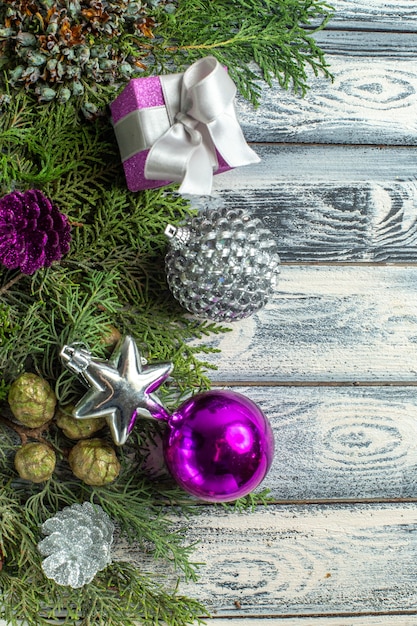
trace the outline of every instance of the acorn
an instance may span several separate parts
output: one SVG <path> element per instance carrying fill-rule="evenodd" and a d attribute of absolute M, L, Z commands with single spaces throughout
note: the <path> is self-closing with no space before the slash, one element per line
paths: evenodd
<path fill-rule="evenodd" d="M 87 484 L 93 486 L 103 486 L 112 482 L 118 477 L 121 467 L 114 449 L 104 441 L 99 438 L 80 440 L 70 451 L 68 459 L 71 469 L 75 476 Z"/>
<path fill-rule="evenodd" d="M 21 478 L 36 483 L 40 483 L 50 479 L 54 471 L 56 462 L 56 457 L 55 453 L 47 444 L 39 442 L 32 442 L 23 445 L 17 452 L 15 456 L 14 463 L 16 470 Z"/>
<path fill-rule="evenodd" d="M 69 439 L 79 440 L 89 438 L 95 433 L 103 428 L 106 424 L 105 418 L 76 419 L 73 415 L 74 407 L 72 404 L 58 409 L 56 417 L 56 421 L 57 425 Z"/>
<path fill-rule="evenodd" d="M 32 373 L 24 373 L 13 382 L 10 388 L 8 396 L 8 400 L 12 413 L 19 422 L 30 428 L 35 428 L 41 426 L 52 419 L 55 411 L 56 401 L 56 397 L 48 382 L 44 379 Z"/>

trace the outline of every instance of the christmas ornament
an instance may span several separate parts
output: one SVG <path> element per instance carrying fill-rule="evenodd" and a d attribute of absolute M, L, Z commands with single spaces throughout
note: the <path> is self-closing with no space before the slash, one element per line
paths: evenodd
<path fill-rule="evenodd" d="M 68 368 L 75 373 L 80 375 L 92 387 L 77 405 L 74 412 L 74 417 L 79 419 L 105 417 L 110 428 L 113 439 L 118 446 L 124 444 L 133 426 L 137 416 L 148 417 L 158 415 L 162 417 L 166 416 L 166 411 L 157 397 L 153 395 L 153 391 L 160 386 L 169 375 L 173 367 L 171 363 L 163 363 L 150 366 L 142 366 L 141 357 L 135 343 L 131 337 L 127 336 L 119 342 L 114 351 L 110 361 L 104 361 L 93 359 L 88 351 L 70 346 L 64 346 L 61 352 L 61 357 Z"/>
<path fill-rule="evenodd" d="M 36 483 L 40 483 L 50 479 L 55 469 L 56 461 L 56 457 L 55 453 L 47 444 L 39 442 L 33 442 L 23 445 L 16 453 L 14 461 L 15 468 L 21 478 Z"/>
<path fill-rule="evenodd" d="M 39 190 L 32 189 L 24 192 L 16 191 L 0 198 L 0 262 L 9 269 L 15 269 L 20 268 L 21 273 L 32 274 L 41 267 L 49 267 L 53 261 L 58 260 L 69 251 L 71 238 L 70 233 L 70 227 L 67 217 L 61 213 L 55 205 Z"/>
<path fill-rule="evenodd" d="M 183 307 L 197 316 L 219 321 L 233 321 L 247 317 L 263 307 L 273 292 L 279 270 L 279 258 L 272 233 L 266 229 L 259 218 L 253 217 L 243 209 L 223 209 L 204 211 L 192 219 L 189 226 L 175 228 L 169 224 L 165 232 L 170 239 L 170 247 L 165 260 L 168 285 L 173 295 Z"/>
<path fill-rule="evenodd" d="M 37 545 L 41 554 L 46 557 L 42 563 L 42 568 L 46 576 L 61 585 L 79 588 L 92 581 L 97 573 L 107 567 L 111 560 L 110 550 L 113 539 L 114 525 L 110 518 L 100 506 L 87 502 L 66 507 L 44 523 L 41 528 L 42 532 L 48 536 Z"/>
<path fill-rule="evenodd" d="M 71 450 L 68 457 L 69 464 L 74 475 L 87 484 L 93 486 L 103 486 L 112 482 L 116 479 L 120 472 L 121 467 L 114 450 L 111 446 L 99 438 L 80 440 Z"/>
<path fill-rule="evenodd" d="M 12 413 L 19 422 L 30 428 L 35 428 L 41 426 L 50 420 L 54 415 L 56 403 L 56 397 L 48 382 L 44 379 L 32 373 L 23 373 L 11 385 L 8 395 L 8 400 Z"/>
<path fill-rule="evenodd" d="M 272 430 L 266 417 L 257 405 L 242 395 L 231 391 L 211 391 L 198 394 L 184 402 L 171 414 L 155 399 L 146 402 L 146 416 L 165 421 L 167 426 L 164 447 L 164 458 L 173 477 L 183 489 L 203 500 L 216 502 L 234 500 L 247 494 L 260 484 L 272 463 L 274 444 Z M 122 369 L 111 364 L 93 359 L 85 349 L 80 350 L 72 346 L 64 346 L 62 351 L 65 365 L 94 384 L 93 395 L 97 396 L 98 381 L 119 380 Z M 124 415 L 127 422 L 132 426 L 137 415 L 143 415 L 143 411 L 134 407 L 138 399 L 144 404 L 144 397 L 136 391 L 141 385 L 141 373 L 137 371 L 128 378 L 124 378 L 123 395 L 115 392 L 115 399 L 106 396 L 104 407 L 112 416 L 115 410 Z M 140 362 L 140 355 L 131 337 L 125 337 L 120 346 L 129 346 L 136 356 L 136 362 Z M 172 370 L 169 364 L 164 364 L 166 373 Z M 80 406 L 90 403 L 82 398 Z M 118 431 L 115 441 L 120 444 L 120 437 Z M 115 350 L 120 354 L 120 347 Z"/>
<path fill-rule="evenodd" d="M 168 467 L 175 480 L 184 490 L 201 499 L 215 502 L 235 500 L 248 494 L 259 485 L 266 475 L 272 463 L 274 446 L 272 430 L 266 417 L 256 404 L 244 396 L 235 392 L 218 390 L 197 394 L 182 404 L 169 419 L 164 449 L 164 456 Z"/>

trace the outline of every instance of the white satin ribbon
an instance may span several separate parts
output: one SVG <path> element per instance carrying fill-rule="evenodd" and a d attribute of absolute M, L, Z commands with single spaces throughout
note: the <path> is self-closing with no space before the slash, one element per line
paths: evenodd
<path fill-rule="evenodd" d="M 204 195 L 211 192 L 213 173 L 218 167 L 216 150 L 231 167 L 235 167 L 259 162 L 259 158 L 246 142 L 236 116 L 234 102 L 236 87 L 226 71 L 214 57 L 207 57 L 197 61 L 182 74 L 162 76 L 161 81 L 166 107 L 135 111 L 118 122 L 115 127 L 124 160 L 141 150 L 150 148 L 145 165 L 145 177 L 152 180 L 168 180 L 181 183 L 179 193 Z"/>
<path fill-rule="evenodd" d="M 234 102 L 236 87 L 226 71 L 214 57 L 207 57 L 197 61 L 187 69 L 183 76 L 181 84 L 180 110 L 175 116 L 175 122 L 151 147 L 145 166 L 145 178 L 181 182 L 180 193 L 191 194 L 207 194 L 211 193 L 213 172 L 218 166 L 216 150 L 231 167 L 235 167 L 259 162 L 259 158 L 246 142 L 236 116 Z M 164 80 L 162 86 L 164 90 Z"/>

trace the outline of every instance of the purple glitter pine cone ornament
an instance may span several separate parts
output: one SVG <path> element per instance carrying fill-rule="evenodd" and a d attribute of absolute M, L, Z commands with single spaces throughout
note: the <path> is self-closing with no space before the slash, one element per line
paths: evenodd
<path fill-rule="evenodd" d="M 9 269 L 19 269 L 22 273 L 30 275 L 42 267 L 48 267 L 55 261 L 59 260 L 69 251 L 71 238 L 68 218 L 39 190 L 32 189 L 24 192 L 16 191 L 8 194 L 0 199 L 0 262 Z"/>

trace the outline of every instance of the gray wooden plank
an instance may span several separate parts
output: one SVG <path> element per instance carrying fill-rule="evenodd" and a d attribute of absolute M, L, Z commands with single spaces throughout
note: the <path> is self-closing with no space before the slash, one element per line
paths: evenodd
<path fill-rule="evenodd" d="M 248 190 L 261 188 L 269 190 L 277 183 L 303 184 L 314 183 L 325 184 L 331 182 L 347 183 L 352 186 L 371 181 L 385 184 L 404 181 L 416 183 L 417 147 L 399 147 L 386 148 L 382 146 L 346 145 L 328 145 L 254 144 L 254 148 L 261 159 L 260 163 L 231 170 L 214 177 L 213 182 L 213 192 L 222 192 L 226 190 Z"/>
<path fill-rule="evenodd" d="M 262 618 L 252 617 L 240 617 L 236 615 L 232 617 L 223 618 L 209 617 L 204 617 L 204 622 L 209 626 L 270 626 L 278 624 L 282 624 L 282 626 L 411 626 L 417 623 L 417 618 L 412 614 L 404 615 L 385 615 L 375 616 L 367 615 L 346 617 L 348 616 L 334 617 L 323 616 L 301 617 L 283 617 L 275 616 L 270 618 L 263 616 Z M 64 615 L 61 622 L 56 622 L 57 626 L 62 626 L 66 623 Z M 0 626 L 9 626 L 5 621 L 0 619 Z"/>
<path fill-rule="evenodd" d="M 266 414 L 273 428 L 275 440 L 275 452 L 273 465 L 260 488 L 270 488 L 270 497 L 280 501 L 348 500 L 417 498 L 417 388 L 385 387 L 285 387 L 235 387 L 233 388 L 256 402 Z"/>
<path fill-rule="evenodd" d="M 261 218 L 274 235 L 281 260 L 285 262 L 408 262 L 417 262 L 417 186 L 416 182 L 375 181 L 351 183 L 333 180 L 334 175 L 331 169 L 336 163 L 330 157 L 335 152 L 323 150 L 322 162 L 329 165 L 329 181 L 303 182 L 305 172 L 301 173 L 299 182 L 287 182 L 277 178 L 271 168 L 265 167 L 265 177 L 257 186 L 245 188 L 245 171 L 236 172 L 236 178 L 242 180 L 242 187 L 228 184 L 225 179 L 216 184 L 224 183 L 212 196 L 192 201 L 200 208 L 237 208 L 247 210 Z"/>
<path fill-rule="evenodd" d="M 261 381 L 265 382 L 296 381 L 306 382 L 311 381 L 379 381 L 385 383 L 400 381 L 416 382 L 417 290 L 416 268 L 396 266 L 343 266 L 287 266 L 282 267 L 277 289 L 270 301 L 260 312 L 246 319 L 231 323 L 232 332 L 213 337 L 209 343 L 222 351 L 218 354 L 207 355 L 207 359 L 218 369 L 209 375 L 215 381 Z"/>
<path fill-rule="evenodd" d="M 395 505 L 283 506 L 272 506 L 258 509 L 253 513 L 242 514 L 208 508 L 206 513 L 195 518 L 187 534 L 187 540 L 199 542 L 194 553 L 196 561 L 204 563 L 199 581 L 181 586 L 182 591 L 197 597 L 218 617 L 233 615 L 250 616 L 295 616 L 348 614 L 415 611 L 417 596 L 415 569 L 417 553 L 417 505 Z"/>
<path fill-rule="evenodd" d="M 332 29 L 333 22 L 331 21 L 326 29 L 314 33 L 314 38 L 323 50 L 331 55 L 342 56 L 349 58 L 354 56 L 379 58 L 384 57 L 392 60 L 406 59 L 415 60 L 417 41 L 414 32 L 397 32 L 387 31 L 381 27 L 379 19 L 384 17 L 380 14 L 373 19 L 373 29 L 368 31 L 346 28 Z"/>
<path fill-rule="evenodd" d="M 288 626 L 412 626 L 417 623 L 417 617 L 411 613 L 407 615 L 384 615 L 374 616 L 370 615 L 354 616 L 350 617 L 346 616 L 333 617 L 323 616 L 297 617 L 266 617 L 258 618 L 244 617 L 214 618 L 205 620 L 208 626 L 273 626 L 277 625 Z"/>
<path fill-rule="evenodd" d="M 370 29 L 396 30 L 405 32 L 417 30 L 417 8 L 416 3 L 412 0 L 369 0 L 366 2 L 358 2 L 355 0 L 333 0 L 330 4 L 335 8 L 335 14 L 331 22 L 332 27 L 341 23 L 343 27 L 355 28 Z"/>
<path fill-rule="evenodd" d="M 283 89 L 274 80 L 272 88 L 262 86 L 261 106 L 256 110 L 240 97 L 237 101 L 238 116 L 247 141 L 305 142 L 367 144 L 415 145 L 417 141 L 417 52 L 415 46 L 409 53 L 411 58 L 401 58 L 402 51 L 395 53 L 397 42 L 391 42 L 392 50 L 383 35 L 378 32 L 379 49 L 375 40 L 375 49 L 363 50 L 367 40 L 366 32 L 358 41 L 358 35 L 349 31 L 345 33 L 338 33 L 340 41 L 336 41 L 334 32 L 332 45 L 342 48 L 339 52 L 326 52 L 326 57 L 334 77 L 333 82 L 320 76 L 309 76 L 310 89 L 303 98 Z"/>
<path fill-rule="evenodd" d="M 380 148 L 363 146 L 311 145 L 287 145 L 255 145 L 256 149 L 261 158 L 261 164 L 237 169 L 214 178 L 213 196 L 193 200 L 194 206 L 213 208 L 225 206 L 245 208 L 259 215 L 276 236 L 282 261 L 383 261 L 390 262 L 416 261 L 416 214 L 417 192 L 416 175 L 417 149 L 409 147 Z"/>
<path fill-rule="evenodd" d="M 385 501 L 417 499 L 417 387 L 385 386 L 305 386 L 301 385 L 243 386 L 236 385 L 231 388 L 256 402 L 270 421 L 275 437 L 275 451 L 273 464 L 259 489 L 268 488 L 271 500 L 280 503 L 338 501 Z M 162 442 L 149 443 L 149 455 L 146 469 L 151 475 L 168 472 L 163 466 Z"/>

